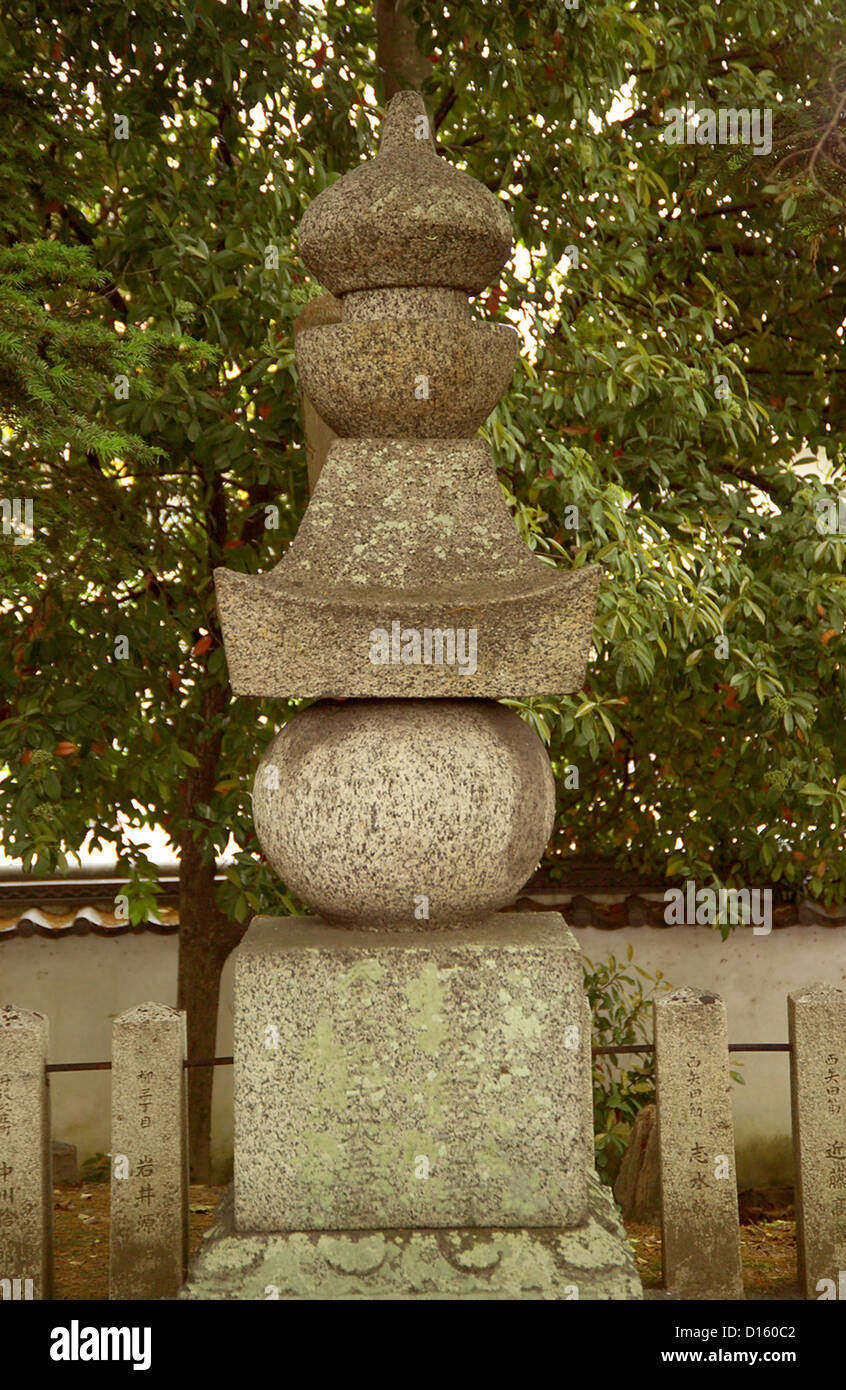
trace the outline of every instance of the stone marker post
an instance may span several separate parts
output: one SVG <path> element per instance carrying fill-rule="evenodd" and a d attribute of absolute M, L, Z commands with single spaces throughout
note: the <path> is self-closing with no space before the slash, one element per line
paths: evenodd
<path fill-rule="evenodd" d="M 155 1299 L 175 1297 L 184 1281 L 187 1257 L 187 1126 L 184 1060 L 186 1048 L 184 1014 L 161 1004 L 145 1003 L 114 1019 L 112 1039 L 112 1140 L 110 1262 L 109 1298 L 114 1299 Z"/>
<path fill-rule="evenodd" d="M 846 991 L 824 984 L 818 984 L 789 994 L 788 1009 L 795 1182 L 798 1273 L 801 1287 L 807 1299 L 846 1298 Z"/>
<path fill-rule="evenodd" d="M 726 1011 L 723 1001 L 715 994 L 683 987 L 654 1002 L 658 1128 L 660 1160 L 664 1286 L 682 1299 L 735 1299 L 743 1297 L 733 1126 L 731 1110 Z"/>
<path fill-rule="evenodd" d="M 420 94 L 401 91 L 388 105 L 378 154 L 314 198 L 300 223 L 299 254 L 341 310 L 302 327 L 295 343 L 302 390 L 335 435 L 295 540 L 269 576 L 217 570 L 215 580 L 230 677 L 236 695 L 317 698 L 289 720 L 263 754 L 252 793 L 256 834 L 270 864 L 314 915 L 253 921 L 235 956 L 235 1196 L 196 1265 L 189 1291 L 194 1297 L 639 1297 L 639 1281 L 613 1206 L 596 1180 L 588 1138 L 584 995 L 581 956 L 559 914 L 504 912 L 539 862 L 554 822 L 556 787 L 539 738 L 502 698 L 579 690 L 585 676 L 599 581 L 597 566 L 552 569 L 527 550 L 505 505 L 490 450 L 477 431 L 509 385 L 520 340 L 512 326 L 471 316 L 470 299 L 498 277 L 511 249 L 504 202 L 438 156 Z"/>
<path fill-rule="evenodd" d="M 51 1299 L 53 1291 L 53 1208 L 49 1089 L 46 1067 L 48 1047 L 48 1022 L 41 1014 L 4 1005 L 0 1009 L 0 1299 Z"/>

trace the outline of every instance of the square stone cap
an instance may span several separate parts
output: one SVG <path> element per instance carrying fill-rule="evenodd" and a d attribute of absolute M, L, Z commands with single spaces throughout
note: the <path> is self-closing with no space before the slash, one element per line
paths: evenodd
<path fill-rule="evenodd" d="M 322 953 L 366 952 L 409 951 L 442 956 L 464 951 L 510 953 L 541 950 L 571 952 L 581 960 L 581 953 L 575 938 L 562 916 L 554 912 L 514 912 L 495 913 L 482 924 L 452 929 L 410 929 L 406 931 L 372 931 L 331 926 L 317 916 L 281 917 L 260 916 L 254 919 L 234 955 L 240 964 L 251 958 L 312 949 Z"/>
<path fill-rule="evenodd" d="M 689 986 L 682 986 L 677 988 L 670 993 L 655 1001 L 655 1006 L 668 1010 L 674 1007 L 696 1006 L 723 1006 L 723 998 L 712 990 Z"/>
<path fill-rule="evenodd" d="M 22 1009 L 12 1005 L 1 1005 L 0 1010 L 0 1028 L 12 1030 L 41 1033 L 46 1031 L 47 1021 L 44 1015 L 27 1009 Z"/>
<path fill-rule="evenodd" d="M 809 985 L 790 992 L 788 998 L 794 1004 L 812 1003 L 811 1004 L 819 1003 L 840 1004 L 846 1002 L 846 992 L 840 987 L 827 982 L 816 982 Z"/>

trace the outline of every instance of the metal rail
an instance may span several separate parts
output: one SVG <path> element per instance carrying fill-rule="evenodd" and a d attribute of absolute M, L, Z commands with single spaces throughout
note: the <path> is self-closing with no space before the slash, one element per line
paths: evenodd
<path fill-rule="evenodd" d="M 790 1051 L 790 1045 L 787 1041 L 776 1043 L 729 1043 L 728 1051 L 734 1053 L 784 1053 Z M 615 1054 L 653 1053 L 655 1049 L 655 1043 L 643 1043 L 641 1044 L 611 1045 L 595 1046 L 591 1048 L 593 1056 Z M 47 1064 L 46 1069 L 47 1073 L 77 1072 L 111 1070 L 111 1061 L 102 1062 L 60 1063 Z M 235 1058 L 231 1056 L 206 1059 L 188 1060 L 184 1062 L 185 1069 L 228 1065 L 232 1065 Z"/>

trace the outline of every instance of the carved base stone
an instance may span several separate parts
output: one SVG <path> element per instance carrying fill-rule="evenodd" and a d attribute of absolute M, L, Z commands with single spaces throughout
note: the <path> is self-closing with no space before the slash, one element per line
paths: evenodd
<path fill-rule="evenodd" d="M 234 1231 L 231 1189 L 224 1195 L 214 1223 L 203 1239 L 180 1297 L 189 1300 L 559 1300 L 563 1301 L 638 1300 L 644 1296 L 631 1250 L 609 1190 L 591 1172 L 587 1177 L 587 1217 L 584 1225 L 570 1230 L 548 1228 L 307 1231 L 248 1235 Z"/>
<path fill-rule="evenodd" d="M 235 956 L 235 1123 L 234 1220 L 239 1232 L 431 1227 L 571 1227 L 586 1220 L 589 1153 L 585 1126 L 583 965 L 576 943 L 558 913 L 500 913 L 479 926 L 433 931 L 367 931 L 329 926 L 316 917 L 255 919 Z"/>
<path fill-rule="evenodd" d="M 527 1300 L 641 1299 L 642 1289 L 614 1200 L 593 1171 L 586 1103 L 587 1033 L 581 955 L 563 919 L 556 913 L 495 913 L 483 925 L 420 931 L 370 931 L 330 926 L 317 917 L 255 919 L 235 956 L 235 1179 L 192 1265 L 182 1298 L 264 1300 L 410 1299 Z"/>

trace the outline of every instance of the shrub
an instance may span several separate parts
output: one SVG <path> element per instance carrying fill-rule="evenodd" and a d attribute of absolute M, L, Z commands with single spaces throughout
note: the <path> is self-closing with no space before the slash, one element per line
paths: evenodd
<path fill-rule="evenodd" d="M 651 1008 L 653 996 L 672 987 L 659 969 L 654 977 L 633 963 L 633 947 L 628 945 L 625 966 L 612 954 L 596 965 L 585 957 L 585 985 L 593 1020 L 593 1046 L 631 1045 L 652 1041 Z M 616 1055 L 612 1053 L 594 1056 L 592 1067 L 596 1166 L 601 1180 L 609 1185 L 614 1180 L 636 1116 L 641 1107 L 655 1100 L 654 1053 Z"/>

